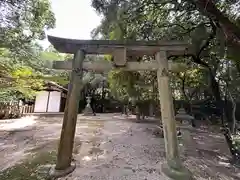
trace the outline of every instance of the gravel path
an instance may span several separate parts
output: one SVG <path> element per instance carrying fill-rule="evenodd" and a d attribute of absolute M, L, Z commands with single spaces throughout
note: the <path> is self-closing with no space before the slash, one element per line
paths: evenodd
<path fill-rule="evenodd" d="M 156 128 L 153 123 L 135 123 L 129 120 L 116 114 L 106 114 L 94 117 L 84 117 L 80 115 L 78 119 L 74 149 L 74 158 L 77 164 L 76 170 L 68 176 L 59 180 L 138 180 L 169 180 L 163 174 L 160 169 L 161 165 L 165 160 L 164 143 L 163 139 L 155 136 L 153 132 Z M 24 119 L 18 120 L 0 121 L 0 170 L 3 170 L 19 162 L 23 159 L 30 153 L 42 151 L 46 151 L 46 149 L 55 149 L 60 135 L 62 117 L 41 118 L 27 117 Z M 200 180 L 234 180 L 240 179 L 240 170 L 234 167 L 228 163 L 229 153 L 224 140 L 223 136 L 198 129 L 189 132 L 189 137 L 179 141 L 180 153 L 185 165 L 194 173 L 195 179 Z M 19 126 L 19 121 L 25 122 L 25 125 Z"/>

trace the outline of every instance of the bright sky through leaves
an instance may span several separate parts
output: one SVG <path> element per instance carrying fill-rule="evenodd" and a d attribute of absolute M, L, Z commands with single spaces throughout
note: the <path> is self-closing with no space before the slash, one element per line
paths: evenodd
<path fill-rule="evenodd" d="M 47 31 L 47 34 L 62 37 L 78 39 L 91 39 L 91 31 L 99 25 L 101 17 L 99 16 L 91 6 L 91 0 L 50 0 L 52 4 L 52 8 L 56 18 L 56 25 L 55 29 L 54 29 Z M 45 47 L 46 47 L 50 44 L 47 40 L 47 39 L 40 43 Z"/>

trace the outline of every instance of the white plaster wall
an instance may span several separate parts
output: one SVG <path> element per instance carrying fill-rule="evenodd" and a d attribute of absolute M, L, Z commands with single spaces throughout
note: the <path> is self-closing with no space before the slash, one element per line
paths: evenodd
<path fill-rule="evenodd" d="M 40 91 L 39 93 L 38 91 L 35 101 L 34 112 L 46 112 L 48 97 L 48 93 L 50 92 L 46 91 Z"/>
<path fill-rule="evenodd" d="M 56 91 L 52 91 L 50 92 L 49 101 L 48 108 L 48 112 L 59 112 L 60 110 L 61 93 L 61 92 Z"/>

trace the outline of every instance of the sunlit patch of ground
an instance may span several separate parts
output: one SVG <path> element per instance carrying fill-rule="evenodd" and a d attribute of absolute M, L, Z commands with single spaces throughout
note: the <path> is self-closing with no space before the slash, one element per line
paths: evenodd
<path fill-rule="evenodd" d="M 96 180 L 111 180 L 109 179 L 120 180 L 168 180 L 161 171 L 161 165 L 165 159 L 165 151 L 163 139 L 152 134 L 157 127 L 152 123 L 135 123 L 132 119 L 135 117 L 126 117 L 115 114 L 106 114 L 93 117 L 88 117 L 78 116 L 75 142 L 73 152 L 73 156 L 77 164 L 76 170 L 68 176 L 59 180 Z M 0 127 L 5 127 L 5 130 L 0 130 L 0 169 L 3 173 L 0 179 L 11 180 L 4 177 L 8 171 L 8 175 L 13 174 L 20 176 L 17 180 L 34 180 L 30 177 L 41 177 L 43 176 L 33 172 L 40 171 L 38 166 L 54 162 L 56 154 L 53 154 L 51 157 L 41 158 L 50 161 L 38 161 L 38 163 L 33 163 L 38 155 L 46 153 L 46 151 L 56 151 L 61 129 L 62 117 L 51 117 L 45 118 L 41 117 L 30 120 L 26 120 L 20 128 L 15 128 L 9 129 L 10 126 L 6 126 L 7 121 L 0 121 Z M 183 139 L 179 139 L 181 158 L 194 175 L 196 180 L 235 180 L 239 179 L 240 170 L 232 166 L 229 162 L 229 152 L 222 134 L 194 129 L 188 133 L 191 138 Z M 21 179 L 20 173 L 28 174 L 29 179 L 25 176 L 22 176 L 26 179 Z M 20 167 L 22 162 L 26 169 Z M 11 119 L 8 123 L 12 123 Z"/>
<path fill-rule="evenodd" d="M 49 151 L 50 152 L 44 152 L 38 153 L 34 155 L 30 156 L 26 159 L 20 164 L 17 164 L 1 172 L 0 173 L 0 179 L 3 180 L 47 180 L 49 177 L 45 170 L 42 172 L 42 165 L 50 165 L 52 164 L 55 163 L 56 159 L 56 153 L 54 150 L 53 152 Z M 50 168 L 50 166 L 49 166 L 49 170 Z"/>
<path fill-rule="evenodd" d="M 27 116 L 28 117 L 18 118 L 20 119 L 15 119 L 1 120 L 0 127 L 0 131 L 16 131 L 27 130 L 26 128 L 34 126 L 35 122 L 36 124 L 36 118 L 38 117 L 30 116 L 31 117 Z"/>

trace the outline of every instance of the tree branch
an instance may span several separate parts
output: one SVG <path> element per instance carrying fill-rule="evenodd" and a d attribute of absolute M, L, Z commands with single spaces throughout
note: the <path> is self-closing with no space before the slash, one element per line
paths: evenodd
<path fill-rule="evenodd" d="M 209 36 L 208 38 L 202 46 L 196 56 L 197 56 L 198 59 L 205 48 L 206 49 L 210 44 L 211 42 L 215 37 L 216 35 L 216 30 L 217 30 L 216 26 L 212 20 L 210 20 L 211 28 L 212 26 L 212 31 Z"/>
<path fill-rule="evenodd" d="M 240 27 L 239 27 L 235 24 L 223 13 L 216 7 L 215 3 L 211 0 L 194 0 L 196 1 L 190 0 L 186 0 L 187 2 L 196 4 L 196 5 L 199 10 L 200 11 L 214 21 L 218 21 L 223 29 L 225 33 L 226 37 L 227 40 L 231 42 L 235 45 L 239 47 L 240 47 Z"/>

